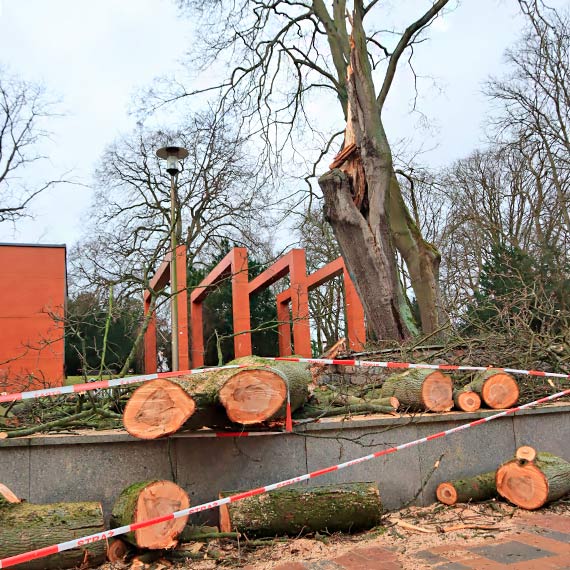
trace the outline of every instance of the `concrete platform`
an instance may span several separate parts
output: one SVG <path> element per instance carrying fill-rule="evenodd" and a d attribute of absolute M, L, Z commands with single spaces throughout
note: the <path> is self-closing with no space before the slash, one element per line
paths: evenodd
<path fill-rule="evenodd" d="M 157 478 L 173 480 L 186 489 L 193 505 L 216 499 L 220 490 L 243 490 L 275 482 L 426 436 L 497 412 L 486 410 L 471 414 L 462 412 L 392 416 L 381 415 L 343 421 L 332 419 L 298 426 L 293 434 L 266 435 L 257 437 L 201 437 L 199 431 L 191 437 L 181 434 L 163 440 L 147 441 L 135 439 L 123 431 L 83 432 L 76 435 L 33 436 L 0 442 L 0 481 L 12 488 L 15 493 L 31 502 L 98 500 L 102 502 L 107 516 L 115 499 L 123 488 L 136 481 Z M 423 506 L 435 501 L 435 488 L 440 481 L 493 469 L 513 455 L 519 445 L 528 444 L 570 460 L 570 403 L 558 403 L 520 412 L 467 430 L 312 480 L 311 485 L 355 481 L 378 481 L 383 503 L 387 509 L 396 509 L 412 501 Z M 215 521 L 214 512 L 205 512 L 196 521 Z M 434 472 L 434 465 L 439 459 L 439 466 Z"/>

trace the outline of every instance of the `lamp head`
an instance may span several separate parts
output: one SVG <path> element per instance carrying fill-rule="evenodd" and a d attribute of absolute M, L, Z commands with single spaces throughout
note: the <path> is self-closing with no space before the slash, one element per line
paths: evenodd
<path fill-rule="evenodd" d="M 185 148 L 177 146 L 168 146 L 158 149 L 156 152 L 157 157 L 167 161 L 167 172 L 172 176 L 174 176 L 180 172 L 179 161 L 187 157 L 189 153 Z"/>

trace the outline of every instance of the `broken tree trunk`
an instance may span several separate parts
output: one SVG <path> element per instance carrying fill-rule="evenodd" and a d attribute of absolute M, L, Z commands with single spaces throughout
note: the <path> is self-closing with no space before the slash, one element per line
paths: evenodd
<path fill-rule="evenodd" d="M 247 425 L 285 418 L 287 394 L 289 388 L 292 411 L 303 405 L 308 398 L 308 387 L 312 379 L 308 367 L 301 363 L 268 360 L 253 356 L 236 360 L 229 364 L 241 364 L 241 368 L 227 369 L 152 381 L 144 384 L 135 391 L 126 405 L 123 417 L 124 426 L 131 435 L 145 439 L 153 439 L 174 433 L 183 428 L 224 427 L 232 422 Z"/>
<path fill-rule="evenodd" d="M 466 388 L 477 393 L 486 405 L 494 409 L 503 409 L 512 407 L 517 402 L 519 395 L 519 389 L 516 380 L 509 374 L 497 369 L 491 369 L 478 373 Z"/>
<path fill-rule="evenodd" d="M 250 536 L 265 537 L 280 535 L 296 536 L 302 533 L 315 532 L 354 532 L 371 528 L 380 523 L 382 508 L 377 483 L 351 483 L 318 487 L 310 489 L 294 489 L 280 490 L 220 506 L 220 532 L 236 531 Z M 220 492 L 220 498 L 235 494 L 235 492 Z"/>
<path fill-rule="evenodd" d="M 88 535 L 104 532 L 104 522 L 101 504 L 96 502 L 33 504 L 20 501 L 6 486 L 0 485 L 0 559 Z M 105 560 L 106 545 L 103 540 L 76 548 L 18 565 L 23 570 L 36 570 L 59 569 L 101 565 Z"/>
<path fill-rule="evenodd" d="M 481 406 L 481 399 L 479 395 L 475 392 L 467 388 L 461 388 L 453 391 L 453 398 L 455 406 L 457 409 L 468 412 L 473 412 L 479 410 Z"/>
<path fill-rule="evenodd" d="M 523 453 L 504 464 L 496 472 L 496 487 L 499 494 L 510 502 L 522 508 L 530 510 L 537 509 L 552 501 L 556 500 L 570 493 L 570 463 L 561 458 L 548 453 L 539 452 L 533 460 L 526 459 L 533 454 Z"/>
<path fill-rule="evenodd" d="M 408 409 L 412 411 L 431 411 L 438 412 L 449 411 L 453 406 L 453 388 L 451 378 L 438 370 L 411 369 L 398 374 L 388 377 L 380 390 L 383 397 L 395 396 L 398 400 L 402 409 Z"/>
<path fill-rule="evenodd" d="M 113 507 L 111 519 L 111 527 L 114 528 L 169 514 L 189 507 L 189 498 L 185 491 L 177 485 L 169 481 L 157 480 L 136 483 L 124 489 Z M 124 540 L 139 548 L 158 549 L 172 548 L 177 544 L 179 536 L 187 522 L 188 516 L 170 520 L 148 527 L 139 529 L 122 536 Z"/>
<path fill-rule="evenodd" d="M 497 493 L 495 482 L 495 477 L 496 471 L 490 471 L 476 476 L 454 481 L 444 482 L 437 486 L 436 494 L 439 501 L 447 505 L 453 505 L 459 503 L 484 501 L 495 497 Z"/>

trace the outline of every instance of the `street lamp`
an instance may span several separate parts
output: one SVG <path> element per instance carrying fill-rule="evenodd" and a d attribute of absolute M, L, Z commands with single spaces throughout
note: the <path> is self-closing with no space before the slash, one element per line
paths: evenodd
<path fill-rule="evenodd" d="M 179 371 L 178 344 L 178 308 L 176 295 L 177 293 L 177 261 L 176 250 L 177 246 L 176 227 L 176 185 L 178 173 L 181 171 L 179 161 L 187 157 L 189 153 L 185 148 L 177 146 L 168 146 L 158 149 L 156 152 L 157 157 L 167 161 L 167 171 L 170 175 L 171 179 L 171 191 L 170 195 L 171 203 L 171 262 L 170 271 L 171 295 L 171 325 L 172 331 L 171 335 L 172 339 L 172 371 Z"/>

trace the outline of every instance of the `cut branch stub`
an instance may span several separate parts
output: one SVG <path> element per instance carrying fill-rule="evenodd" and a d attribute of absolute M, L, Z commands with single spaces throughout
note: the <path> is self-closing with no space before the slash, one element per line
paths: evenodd
<path fill-rule="evenodd" d="M 176 484 L 169 481 L 144 481 L 132 485 L 123 490 L 112 510 L 111 524 L 112 528 L 128 525 L 149 519 L 166 515 L 189 507 L 189 498 L 185 491 Z M 187 522 L 188 516 L 167 520 L 167 521 L 131 532 L 123 535 L 124 540 L 140 548 L 157 549 L 164 549 L 176 546 L 179 536 Z"/>
<path fill-rule="evenodd" d="M 504 464 L 496 471 L 496 485 L 498 493 L 510 502 L 522 508 L 530 510 L 537 509 L 552 501 L 559 499 L 570 492 L 570 463 L 559 457 L 546 453 L 538 453 L 533 461 L 521 461 L 516 458 Z"/>
<path fill-rule="evenodd" d="M 8 487 L 0 483 L 0 505 L 3 499 L 7 503 L 15 504 L 21 502 L 21 499 L 16 496 Z"/>
<path fill-rule="evenodd" d="M 453 397 L 456 408 L 463 411 L 469 412 L 473 412 L 479 410 L 481 406 L 481 399 L 477 393 L 473 391 L 465 389 L 458 390 L 453 390 Z"/>
<path fill-rule="evenodd" d="M 495 484 L 495 471 L 491 471 L 473 477 L 440 483 L 437 488 L 436 495 L 439 501 L 447 505 L 453 505 L 458 502 L 481 501 L 487 500 L 496 496 L 497 492 Z"/>

